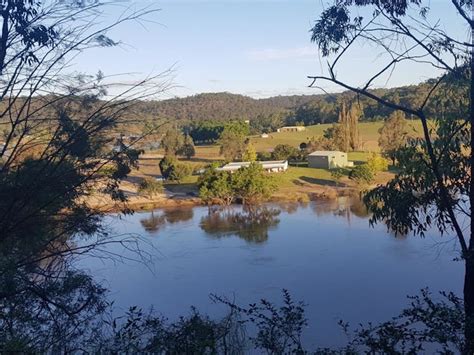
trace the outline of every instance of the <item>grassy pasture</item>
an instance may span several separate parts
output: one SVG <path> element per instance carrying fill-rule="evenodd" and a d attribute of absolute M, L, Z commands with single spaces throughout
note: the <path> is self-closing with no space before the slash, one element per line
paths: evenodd
<path fill-rule="evenodd" d="M 332 126 L 332 124 L 321 124 L 319 125 L 307 126 L 306 131 L 300 132 L 274 132 L 270 134 L 268 138 L 262 138 L 258 136 L 251 137 L 251 141 L 257 151 L 269 151 L 279 144 L 287 144 L 298 147 L 300 143 L 309 141 L 313 137 L 317 138 L 323 135 L 324 130 Z M 383 122 L 363 122 L 359 124 L 359 128 L 362 145 L 361 150 L 369 152 L 373 151 L 377 152 L 379 151 L 378 142 L 379 135 L 378 130 L 383 126 Z M 421 125 L 419 121 L 409 121 L 409 132 L 413 135 L 418 135 L 421 131 Z"/>
<path fill-rule="evenodd" d="M 324 185 L 334 186 L 335 182 L 329 170 L 323 169 L 315 169 L 302 166 L 297 167 L 291 166 L 287 172 L 275 175 L 281 190 L 289 193 L 299 190 Z M 269 151 L 279 144 L 287 144 L 298 147 L 301 142 L 307 141 L 313 137 L 320 137 L 325 129 L 329 128 L 332 124 L 323 124 L 319 125 L 309 126 L 305 132 L 293 132 L 271 133 L 269 138 L 262 138 L 258 136 L 251 137 L 251 141 L 257 151 Z M 363 162 L 367 160 L 369 152 L 376 152 L 380 150 L 378 146 L 379 130 L 384 122 L 365 122 L 359 124 L 362 145 L 361 151 L 349 152 L 348 157 L 350 161 Z M 214 161 L 224 160 L 219 153 L 219 146 L 215 145 L 196 146 L 196 155 L 189 160 L 180 158 L 180 160 L 192 166 L 194 170 L 201 168 Z M 140 158 L 140 168 L 131 174 L 135 179 L 147 176 L 156 177 L 162 175 L 157 164 L 164 154 L 162 150 L 144 153 Z M 169 192 L 185 192 L 196 191 L 197 175 L 187 177 L 181 184 L 168 182 L 164 185 Z M 421 131 L 421 124 L 417 121 L 410 121 L 409 126 L 409 133 L 414 136 L 419 135 Z M 342 185 L 351 184 L 347 178 L 342 178 Z M 388 177 L 381 177 L 383 181 Z"/>

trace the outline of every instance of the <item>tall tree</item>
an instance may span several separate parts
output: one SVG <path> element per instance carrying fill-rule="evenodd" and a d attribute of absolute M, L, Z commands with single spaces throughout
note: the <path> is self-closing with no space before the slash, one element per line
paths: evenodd
<path fill-rule="evenodd" d="M 474 215 L 472 210 L 474 203 L 474 135 L 474 81 L 472 75 L 474 67 L 474 24 L 473 5 L 471 0 L 453 0 L 449 2 L 452 10 L 469 30 L 470 37 L 460 33 L 448 33 L 443 23 L 445 19 L 433 18 L 429 7 L 437 4 L 421 0 L 403 0 L 399 1 L 383 0 L 339 0 L 324 10 L 312 29 L 312 39 L 318 46 L 322 55 L 330 60 L 326 73 L 312 77 L 312 86 L 321 81 L 329 81 L 357 94 L 371 99 L 393 110 L 398 110 L 420 120 L 423 130 L 423 139 L 416 142 L 399 155 L 401 173 L 392 181 L 371 193 L 367 200 L 374 213 L 373 222 L 385 220 L 392 228 L 402 231 L 414 231 L 421 234 L 432 225 L 437 226 L 441 233 L 454 233 L 458 240 L 465 265 L 464 300 L 466 319 L 466 344 L 464 352 L 471 355 L 474 351 Z M 379 81 L 393 78 L 402 62 L 433 67 L 443 72 L 439 78 L 425 82 L 426 91 L 419 100 L 407 102 L 379 95 L 372 87 Z M 341 75 L 338 64 L 348 55 L 353 46 L 366 44 L 379 49 L 385 54 L 377 58 L 387 60 L 360 86 L 348 83 Z M 465 94 L 469 101 L 461 99 L 450 103 L 449 111 L 457 111 L 458 117 L 435 121 L 436 129 L 430 130 L 427 113 L 428 106 L 435 101 L 442 105 L 444 101 L 435 99 L 454 91 Z M 469 219 L 470 229 L 463 229 L 461 219 Z M 362 13 L 356 8 L 367 8 Z"/>
<path fill-rule="evenodd" d="M 103 6 L 97 2 L 87 5 L 83 2 L 1 0 L 0 5 L 0 17 L 2 24 L 0 36 L 0 128 L 5 138 L 0 148 L 0 287 L 0 334 L 3 352 L 9 348 L 21 352 L 69 352 L 84 325 L 90 325 L 91 318 L 105 308 L 103 297 L 105 290 L 94 282 L 91 276 L 71 267 L 71 257 L 92 250 L 97 245 L 113 241 L 100 222 L 103 213 L 91 207 L 86 201 L 93 191 L 105 194 L 121 207 L 126 198 L 119 188 L 119 183 L 136 164 L 139 152 L 133 148 L 133 142 L 122 144 L 120 151 L 113 151 L 114 131 L 128 117 L 134 117 L 130 109 L 136 101 L 160 91 L 155 85 L 148 92 L 143 85 L 153 83 L 147 80 L 134 83 L 117 96 L 108 93 L 107 78 L 100 72 L 96 75 L 72 74 L 68 72 L 70 61 L 84 50 L 100 46 L 113 46 L 118 43 L 107 36 L 107 32 L 122 22 L 137 20 L 151 11 L 125 12 L 118 21 L 104 27 L 99 27 Z M 70 237 L 79 235 L 85 238 L 79 246 L 73 243 Z"/>
<path fill-rule="evenodd" d="M 407 126 L 407 122 L 405 118 L 405 114 L 401 111 L 394 111 L 385 122 L 383 126 L 379 130 L 380 137 L 378 141 L 380 149 L 383 151 L 384 156 L 392 160 L 392 164 L 395 165 L 396 154 L 398 150 L 407 144 L 408 134 Z"/>
<path fill-rule="evenodd" d="M 165 155 L 177 155 L 180 150 L 183 146 L 185 138 L 183 134 L 180 130 L 174 127 L 167 130 L 161 141 L 161 145 L 165 151 Z"/>

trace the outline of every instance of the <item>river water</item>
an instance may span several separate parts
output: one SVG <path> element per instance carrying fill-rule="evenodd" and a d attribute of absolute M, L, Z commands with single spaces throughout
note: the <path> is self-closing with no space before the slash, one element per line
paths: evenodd
<path fill-rule="evenodd" d="M 382 224 L 371 228 L 364 210 L 359 202 L 341 198 L 336 201 L 320 201 L 302 205 L 291 204 L 269 205 L 249 211 L 237 205 L 225 210 L 210 210 L 206 207 L 172 210 L 159 210 L 123 217 L 109 216 L 105 222 L 115 234 L 130 235 L 137 240 L 138 246 L 150 261 L 136 262 L 136 251 L 128 251 L 117 245 L 109 245 L 109 251 L 125 258 L 122 262 L 93 258 L 82 259 L 81 264 L 110 289 L 110 299 L 114 300 L 117 312 L 122 312 L 133 304 L 147 309 L 151 307 L 171 319 L 187 314 L 191 306 L 195 306 L 202 312 L 216 317 L 223 314 L 224 306 L 211 303 L 209 295 L 214 294 L 230 298 L 243 305 L 265 298 L 278 303 L 281 299 L 281 289 L 288 289 L 295 300 L 302 300 L 307 304 L 306 313 L 310 326 L 306 333 L 310 346 L 334 346 L 343 343 L 345 339 L 336 322 L 341 319 L 356 326 L 360 323 L 385 321 L 394 316 L 409 303 L 406 296 L 417 294 L 421 288 L 428 287 L 435 293 L 441 290 L 449 290 L 461 295 L 463 276 L 463 263 L 452 260 L 458 257 L 456 241 L 450 236 L 439 237 L 433 230 L 423 238 L 412 236 L 393 236 Z"/>

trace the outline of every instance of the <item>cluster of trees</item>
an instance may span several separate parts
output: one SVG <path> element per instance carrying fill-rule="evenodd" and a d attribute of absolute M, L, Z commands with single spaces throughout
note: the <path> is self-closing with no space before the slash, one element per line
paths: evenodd
<path fill-rule="evenodd" d="M 164 135 L 161 140 L 161 145 L 165 151 L 166 155 L 174 156 L 178 155 L 186 157 L 188 159 L 195 155 L 195 151 L 194 142 L 192 138 L 189 134 L 183 134 L 182 131 L 174 127 L 175 128 L 168 129 Z"/>
<path fill-rule="evenodd" d="M 277 186 L 273 177 L 265 172 L 260 164 L 254 162 L 247 167 L 243 167 L 233 173 L 226 171 L 218 171 L 215 166 L 209 166 L 200 177 L 198 182 L 199 186 L 199 196 L 205 203 L 209 204 L 213 203 L 223 205 L 230 205 L 232 202 L 239 201 L 246 205 L 250 205 L 258 203 L 267 198 L 274 192 Z"/>

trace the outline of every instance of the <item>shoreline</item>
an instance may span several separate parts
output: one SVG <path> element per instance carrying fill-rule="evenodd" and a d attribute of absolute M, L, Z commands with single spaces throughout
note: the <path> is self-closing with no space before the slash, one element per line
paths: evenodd
<path fill-rule="evenodd" d="M 184 208 L 189 208 L 199 206 L 206 206 L 199 197 L 182 195 L 176 195 L 166 196 L 166 193 L 152 198 L 134 195 L 129 195 L 127 202 L 116 202 L 105 196 L 95 196 L 90 198 L 88 202 L 90 207 L 105 213 L 114 213 L 124 211 L 138 212 L 139 211 L 151 211 L 156 209 L 175 208 L 173 209 Z M 357 193 L 357 189 L 350 187 L 338 187 L 322 185 L 308 189 L 301 189 L 297 191 L 282 189 L 273 194 L 270 198 L 261 202 L 265 203 L 267 202 L 298 203 L 304 203 L 319 200 L 334 200 L 341 196 L 352 196 Z M 208 206 L 216 206 L 219 204 L 212 204 Z"/>

